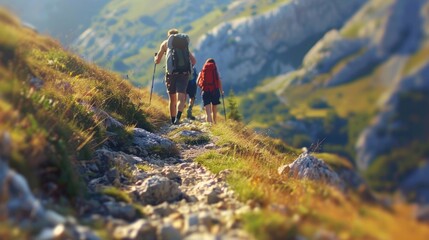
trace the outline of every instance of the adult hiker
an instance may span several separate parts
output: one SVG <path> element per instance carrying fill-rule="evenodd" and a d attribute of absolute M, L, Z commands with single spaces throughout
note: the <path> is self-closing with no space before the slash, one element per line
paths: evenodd
<path fill-rule="evenodd" d="M 189 39 L 188 35 L 181 33 L 176 29 L 170 29 L 167 34 L 168 36 L 167 40 L 163 41 L 160 46 L 159 50 L 154 59 L 155 64 L 159 64 L 161 61 L 165 53 L 166 55 L 166 68 L 165 81 L 169 98 L 169 107 L 172 124 L 179 124 L 181 116 L 185 106 L 186 98 L 186 92 L 188 83 L 189 75 L 191 71 L 191 67 L 196 64 L 196 59 L 189 50 Z"/>
<path fill-rule="evenodd" d="M 192 114 L 192 109 L 194 105 L 196 96 L 197 88 L 196 82 L 198 74 L 195 67 L 193 67 L 193 69 L 192 73 L 189 78 L 190 79 L 187 88 L 187 94 L 189 97 L 189 106 L 187 112 L 187 118 L 193 120 L 195 120 L 195 118 Z"/>
<path fill-rule="evenodd" d="M 206 121 L 212 123 L 216 124 L 217 120 L 217 107 L 220 103 L 220 95 L 224 93 L 222 86 L 220 75 L 217 69 L 215 61 L 213 58 L 209 58 L 205 63 L 198 77 L 198 85 L 202 90 L 202 97 L 204 106 L 206 113 Z"/>

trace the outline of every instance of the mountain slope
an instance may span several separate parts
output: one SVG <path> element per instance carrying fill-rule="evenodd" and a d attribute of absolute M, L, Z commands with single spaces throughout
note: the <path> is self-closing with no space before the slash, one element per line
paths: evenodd
<path fill-rule="evenodd" d="M 191 38 L 191 51 L 195 50 L 199 69 L 206 58 L 211 57 L 219 58 L 219 63 L 227 85 L 234 82 L 243 82 L 245 78 L 253 78 L 252 83 L 247 85 L 249 89 L 266 76 L 279 74 L 290 70 L 290 66 L 297 67 L 297 63 L 304 54 L 323 33 L 332 28 L 339 27 L 366 0 L 354 0 L 350 2 L 338 1 L 318 2 L 314 0 L 308 1 L 273 0 L 258 1 L 254 0 L 248 1 L 197 1 L 185 0 L 178 2 L 173 2 L 164 1 L 156 4 L 143 1 L 113 1 L 105 7 L 89 29 L 82 34 L 75 44 L 81 53 L 89 59 L 101 64 L 106 67 L 133 75 L 132 81 L 137 84 L 146 84 L 151 77 L 148 73 L 152 66 L 152 55 L 156 52 L 160 42 L 166 38 L 166 31 L 170 28 L 175 27 L 189 34 Z M 263 68 L 263 64 L 257 64 L 266 58 L 256 56 L 270 56 L 273 60 L 273 66 Z M 248 76 L 236 67 L 253 64 L 252 73 Z M 239 64 L 246 55 L 252 52 L 256 54 L 247 57 L 257 59 L 258 63 L 246 63 Z M 287 59 L 283 58 L 286 52 L 289 56 L 297 56 Z M 273 37 L 265 38 L 264 25 L 268 35 Z M 253 38 L 246 38 L 246 30 L 250 34 Z M 255 46 L 258 42 L 262 43 L 261 47 Z M 243 54 L 249 48 L 253 50 Z M 237 52 L 230 49 L 236 49 L 241 51 Z M 289 24 L 283 24 L 285 20 Z M 252 45 L 251 39 L 255 40 Z M 321 5 L 318 9 L 314 7 Z"/>
<path fill-rule="evenodd" d="M 105 136 L 106 132 L 128 135 L 123 130 L 114 128 L 114 123 L 103 125 L 105 118 L 101 116 L 102 112 L 116 117 L 126 125 L 136 125 L 149 130 L 155 128 L 149 121 L 152 116 L 155 123 L 166 117 L 159 111 L 149 107 L 149 115 L 141 110 L 141 99 L 148 99 L 146 92 L 142 93 L 131 87 L 131 85 L 116 75 L 105 71 L 94 65 L 88 64 L 76 56 L 64 50 L 58 42 L 47 37 L 39 35 L 32 30 L 22 26 L 19 21 L 2 9 L 0 18 L 1 24 L 0 38 L 1 120 L 1 133 L 7 135 L 11 142 L 11 148 L 1 155 L 10 159 L 11 165 L 28 176 L 34 186 L 42 189 L 51 181 L 57 181 L 60 186 L 59 191 L 64 192 L 71 197 L 81 194 L 76 186 L 80 180 L 74 177 L 70 162 L 89 157 L 96 146 L 106 141 Z M 40 170 L 46 167 L 51 167 L 51 174 Z M 150 112 L 160 112 L 153 116 Z M 159 106 L 164 105 L 160 101 Z"/>
<path fill-rule="evenodd" d="M 425 140 L 427 114 L 420 109 L 427 103 L 428 79 L 426 74 L 428 61 L 424 56 L 427 52 L 427 37 L 428 1 L 382 1 L 374 0 L 369 2 L 339 31 L 331 31 L 308 52 L 303 61 L 302 68 L 287 75 L 281 76 L 274 80 L 267 80 L 265 85 L 258 89 L 268 95 L 273 91 L 279 96 L 278 105 L 285 103 L 289 116 L 285 116 L 283 123 L 277 126 L 285 138 L 290 139 L 291 134 L 302 136 L 300 140 L 296 139 L 297 145 L 324 139 L 326 150 L 337 152 L 355 159 L 357 164 L 367 175 L 374 187 L 380 190 L 392 190 L 397 189 L 427 163 L 427 148 L 417 143 Z M 416 190 L 408 196 L 412 199 L 424 202 L 428 200 L 426 191 Z M 416 188 L 424 183 L 414 183 Z"/>
<path fill-rule="evenodd" d="M 382 205 L 372 197 L 360 180 L 355 184 L 348 185 L 354 177 L 353 167 L 346 159 L 330 154 L 303 153 L 294 161 L 300 152 L 278 140 L 257 134 L 242 124 L 229 121 L 212 126 L 196 121 L 167 127 L 167 103 L 155 94 L 151 107 L 147 105 L 148 91 L 136 89 L 119 76 L 88 63 L 66 51 L 55 41 L 20 25 L 20 21 L 3 10 L 0 11 L 0 216 L 0 237 L 7 239 L 163 239 L 173 236 L 187 238 L 233 238 L 248 239 L 250 233 L 257 239 L 317 238 L 376 239 L 404 239 L 412 233 L 414 239 L 425 239 L 429 233 L 426 225 L 418 222 L 410 213 L 411 209 L 408 205 Z M 289 163 L 303 168 L 304 172 L 288 172 L 287 167 Z M 152 134 L 142 128 L 159 131 Z M 333 176 L 335 181 L 326 181 L 328 176 Z"/>
<path fill-rule="evenodd" d="M 216 1 L 194 1 L 190 0 L 178 1 L 160 1 L 155 3 L 147 0 L 143 1 L 128 0 L 124 1 L 115 0 L 106 5 L 100 13 L 94 20 L 92 25 L 77 39 L 75 45 L 84 56 L 89 59 L 112 69 L 123 72 L 128 72 L 137 77 L 141 77 L 144 72 L 151 67 L 153 63 L 152 59 L 153 55 L 158 49 L 160 43 L 165 39 L 168 29 L 173 28 L 178 28 L 186 32 L 192 31 L 193 28 L 192 23 L 210 13 L 219 11 L 220 7 L 229 3 L 231 0 Z M 141 80 L 136 79 L 132 79 L 136 83 Z"/>
<path fill-rule="evenodd" d="M 196 57 L 203 60 L 212 57 L 217 58 L 219 67 L 225 79 L 225 85 L 234 87 L 236 91 L 251 89 L 267 77 L 283 74 L 299 66 L 303 56 L 320 37 L 328 30 L 339 27 L 366 1 L 362 0 L 346 1 L 328 1 L 301 0 L 286 2 L 273 10 L 263 14 L 224 23 L 211 30 L 200 39 L 196 48 Z"/>

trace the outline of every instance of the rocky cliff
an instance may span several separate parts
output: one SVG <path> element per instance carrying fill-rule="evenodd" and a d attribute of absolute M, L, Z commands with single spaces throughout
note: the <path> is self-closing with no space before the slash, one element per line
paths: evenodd
<path fill-rule="evenodd" d="M 283 74 L 299 66 L 300 61 L 305 53 L 319 37 L 330 29 L 340 27 L 366 0 L 354 0 L 350 1 L 332 0 L 328 1 L 320 0 L 296 0 L 285 4 L 274 10 L 258 16 L 240 19 L 224 23 L 204 35 L 197 43 L 196 55 L 198 59 L 205 59 L 212 57 L 216 59 L 226 85 L 238 86 L 246 88 L 250 88 L 254 86 L 265 77 Z"/>

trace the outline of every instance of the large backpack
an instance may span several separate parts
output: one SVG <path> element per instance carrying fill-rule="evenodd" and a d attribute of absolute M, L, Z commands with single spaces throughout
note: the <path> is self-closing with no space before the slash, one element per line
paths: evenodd
<path fill-rule="evenodd" d="M 169 36 L 167 44 L 168 49 L 167 50 L 166 66 L 167 66 L 166 70 L 169 74 L 178 73 L 190 73 L 191 71 L 190 53 L 188 48 L 189 44 L 189 39 L 188 35 L 179 33 L 180 34 L 174 34 Z"/>
<path fill-rule="evenodd" d="M 197 84 L 201 87 L 202 91 L 213 91 L 219 89 L 219 77 L 217 69 L 215 63 L 209 62 L 203 66 L 203 67 L 200 78 Z"/>

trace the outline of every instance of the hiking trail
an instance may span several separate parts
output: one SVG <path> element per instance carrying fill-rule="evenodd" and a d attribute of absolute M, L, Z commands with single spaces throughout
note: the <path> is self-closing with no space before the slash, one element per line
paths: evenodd
<path fill-rule="evenodd" d="M 142 129 L 134 129 L 134 138 L 131 144 L 124 144 L 111 139 L 100 149 L 96 151 L 94 162 L 82 165 L 81 172 L 88 171 L 86 179 L 90 192 L 94 193 L 94 197 L 89 201 L 82 201 L 80 215 L 90 221 L 101 223 L 113 238 L 122 239 L 252 239 L 245 231 L 239 219 L 239 215 L 251 211 L 251 207 L 237 200 L 236 196 L 225 181 L 230 171 L 225 170 L 215 175 L 199 164 L 193 161 L 200 155 L 218 148 L 209 132 L 208 125 L 204 124 L 197 120 L 191 121 L 184 119 L 180 125 L 165 126 L 156 134 L 150 133 Z M 166 137 L 174 131 L 174 136 L 198 136 L 203 134 L 209 136 L 209 141 L 202 144 L 175 143 Z M 107 189 L 126 192 L 131 198 L 117 196 L 113 193 L 107 194 Z M 172 149 L 178 149 L 179 155 L 174 157 L 171 153 Z M 142 205 L 136 209 L 135 205 Z"/>

